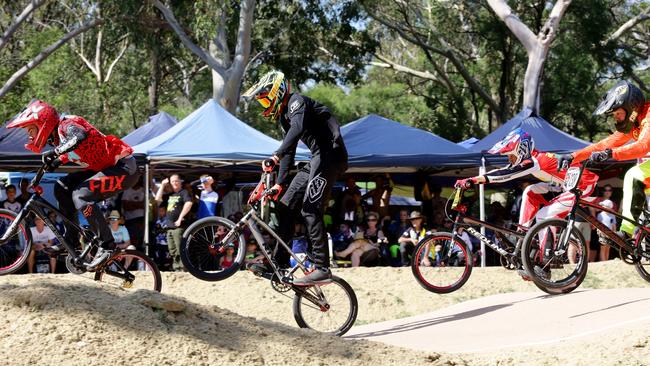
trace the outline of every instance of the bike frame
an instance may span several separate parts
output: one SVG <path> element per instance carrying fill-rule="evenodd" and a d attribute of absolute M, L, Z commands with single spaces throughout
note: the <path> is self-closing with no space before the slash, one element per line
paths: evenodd
<path fill-rule="evenodd" d="M 456 239 L 458 236 L 456 229 L 459 227 L 465 227 L 468 234 L 476 238 L 503 257 L 514 256 L 518 256 L 525 233 L 521 233 L 517 231 L 494 225 L 471 216 L 466 216 L 465 214 L 466 206 L 460 204 L 458 208 L 453 208 L 457 213 L 452 230 L 452 240 Z M 484 227 L 498 233 L 515 236 L 519 239 L 514 244 L 504 237 L 509 243 L 515 247 L 514 252 L 510 253 L 472 227 L 473 226 Z"/>
<path fill-rule="evenodd" d="M 575 202 L 572 207 L 569 213 L 566 217 L 568 222 L 567 227 L 559 241 L 561 250 L 565 250 L 569 239 L 569 234 L 575 226 L 575 219 L 576 215 L 588 222 L 606 235 L 608 239 L 615 243 L 616 245 L 630 253 L 635 253 L 637 248 L 628 244 L 612 230 L 607 227 L 585 211 L 586 207 L 594 208 L 611 214 L 623 220 L 630 222 L 642 230 L 647 234 L 650 234 L 650 229 L 629 218 L 626 217 L 608 208 L 601 206 L 596 203 L 581 198 L 582 191 L 576 187 L 568 191 L 574 194 L 575 198 Z M 577 181 L 578 183 L 587 164 L 587 159 L 581 164 Z M 637 236 L 637 241 L 640 236 Z"/>

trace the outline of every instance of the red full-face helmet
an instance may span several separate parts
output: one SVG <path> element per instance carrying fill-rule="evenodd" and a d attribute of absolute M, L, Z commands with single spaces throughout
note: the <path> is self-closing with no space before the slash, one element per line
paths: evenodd
<path fill-rule="evenodd" d="M 39 154 L 46 144 L 50 136 L 57 127 L 59 123 L 59 116 L 55 108 L 39 100 L 33 100 L 30 104 L 11 121 L 6 127 L 11 128 L 27 127 L 33 125 L 37 127 L 38 131 L 35 137 L 26 144 L 25 148 Z"/>

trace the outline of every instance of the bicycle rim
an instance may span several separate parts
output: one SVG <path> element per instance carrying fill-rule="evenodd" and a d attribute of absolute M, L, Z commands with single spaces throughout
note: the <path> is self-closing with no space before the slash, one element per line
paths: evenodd
<path fill-rule="evenodd" d="M 414 252 L 411 266 L 413 274 L 420 285 L 427 290 L 436 293 L 450 293 L 462 287 L 470 277 L 472 269 L 472 257 L 465 244 L 458 239 L 452 240 L 452 235 L 449 233 L 435 233 L 420 242 Z"/>
<path fill-rule="evenodd" d="M 331 282 L 326 284 L 297 289 L 293 304 L 294 317 L 298 325 L 302 328 L 309 328 L 321 332 L 340 336 L 346 333 L 353 325 L 356 319 L 358 310 L 358 305 L 356 296 L 352 288 L 343 279 L 333 276 Z M 321 297 L 317 289 L 321 289 L 322 295 Z"/>
<path fill-rule="evenodd" d="M 522 250 L 522 261 L 525 269 L 539 288 L 550 294 L 558 294 L 571 292 L 580 285 L 586 275 L 588 261 L 586 243 L 580 232 L 574 227 L 568 239 L 566 250 L 562 251 L 557 250 L 566 231 L 567 221 L 558 219 L 549 219 L 541 222 L 533 226 L 527 233 Z"/>
<path fill-rule="evenodd" d="M 183 242 L 181 246 L 181 258 L 186 269 L 194 276 L 200 279 L 208 281 L 216 281 L 225 279 L 236 273 L 242 264 L 245 256 L 245 245 L 243 236 L 235 234 L 230 236 L 229 240 L 223 241 L 226 236 L 223 232 L 217 231 L 220 226 L 224 227 L 227 233 L 234 229 L 235 225 L 232 221 L 219 217 L 210 217 L 198 221 L 188 228 L 183 235 Z M 234 249 L 233 258 L 233 263 L 227 267 L 221 265 L 221 261 L 229 247 Z"/>
<path fill-rule="evenodd" d="M 95 280 L 126 290 L 131 291 L 139 290 L 143 289 L 148 290 L 161 291 L 162 283 L 161 275 L 156 265 L 152 260 L 142 253 L 132 250 L 128 250 L 109 260 L 103 268 L 95 273 Z"/>
<path fill-rule="evenodd" d="M 21 223 L 16 233 L 4 244 L 0 246 L 0 275 L 10 274 L 20 269 L 27 259 L 31 248 L 31 234 L 24 225 L 24 223 Z M 17 215 L 10 211 L 4 210 L 0 210 L 0 236 L 3 236 L 9 227 L 14 221 Z"/>

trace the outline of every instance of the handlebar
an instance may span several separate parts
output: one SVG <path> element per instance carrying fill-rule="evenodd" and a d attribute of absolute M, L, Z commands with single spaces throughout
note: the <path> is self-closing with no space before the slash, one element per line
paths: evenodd
<path fill-rule="evenodd" d="M 40 183 L 43 176 L 44 176 L 47 165 L 46 164 L 42 164 L 42 166 L 38 169 L 36 174 L 32 180 L 29 187 L 33 188 L 37 187 Z"/>

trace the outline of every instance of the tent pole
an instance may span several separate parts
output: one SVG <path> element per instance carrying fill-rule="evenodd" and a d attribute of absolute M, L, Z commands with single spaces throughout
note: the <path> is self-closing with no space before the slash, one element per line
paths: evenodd
<path fill-rule="evenodd" d="M 145 199 L 144 211 L 145 209 L 144 220 L 144 230 L 145 228 L 144 239 L 145 253 L 148 257 L 150 254 L 149 238 L 150 226 L 149 218 L 150 214 L 150 207 L 149 203 L 150 197 L 150 164 L 147 158 L 145 165 L 145 183 L 144 181 L 145 194 L 144 201 Z"/>
<path fill-rule="evenodd" d="M 479 187 L 479 193 L 480 215 L 480 220 L 485 221 L 485 193 L 483 183 Z M 481 249 L 481 267 L 486 267 L 486 250 L 484 242 L 482 240 L 480 245 Z M 483 156 L 481 159 L 481 165 L 479 169 L 479 175 L 484 175 L 486 171 L 485 164 L 485 159 Z M 482 235 L 485 235 L 485 228 L 481 225 L 480 231 Z"/>

